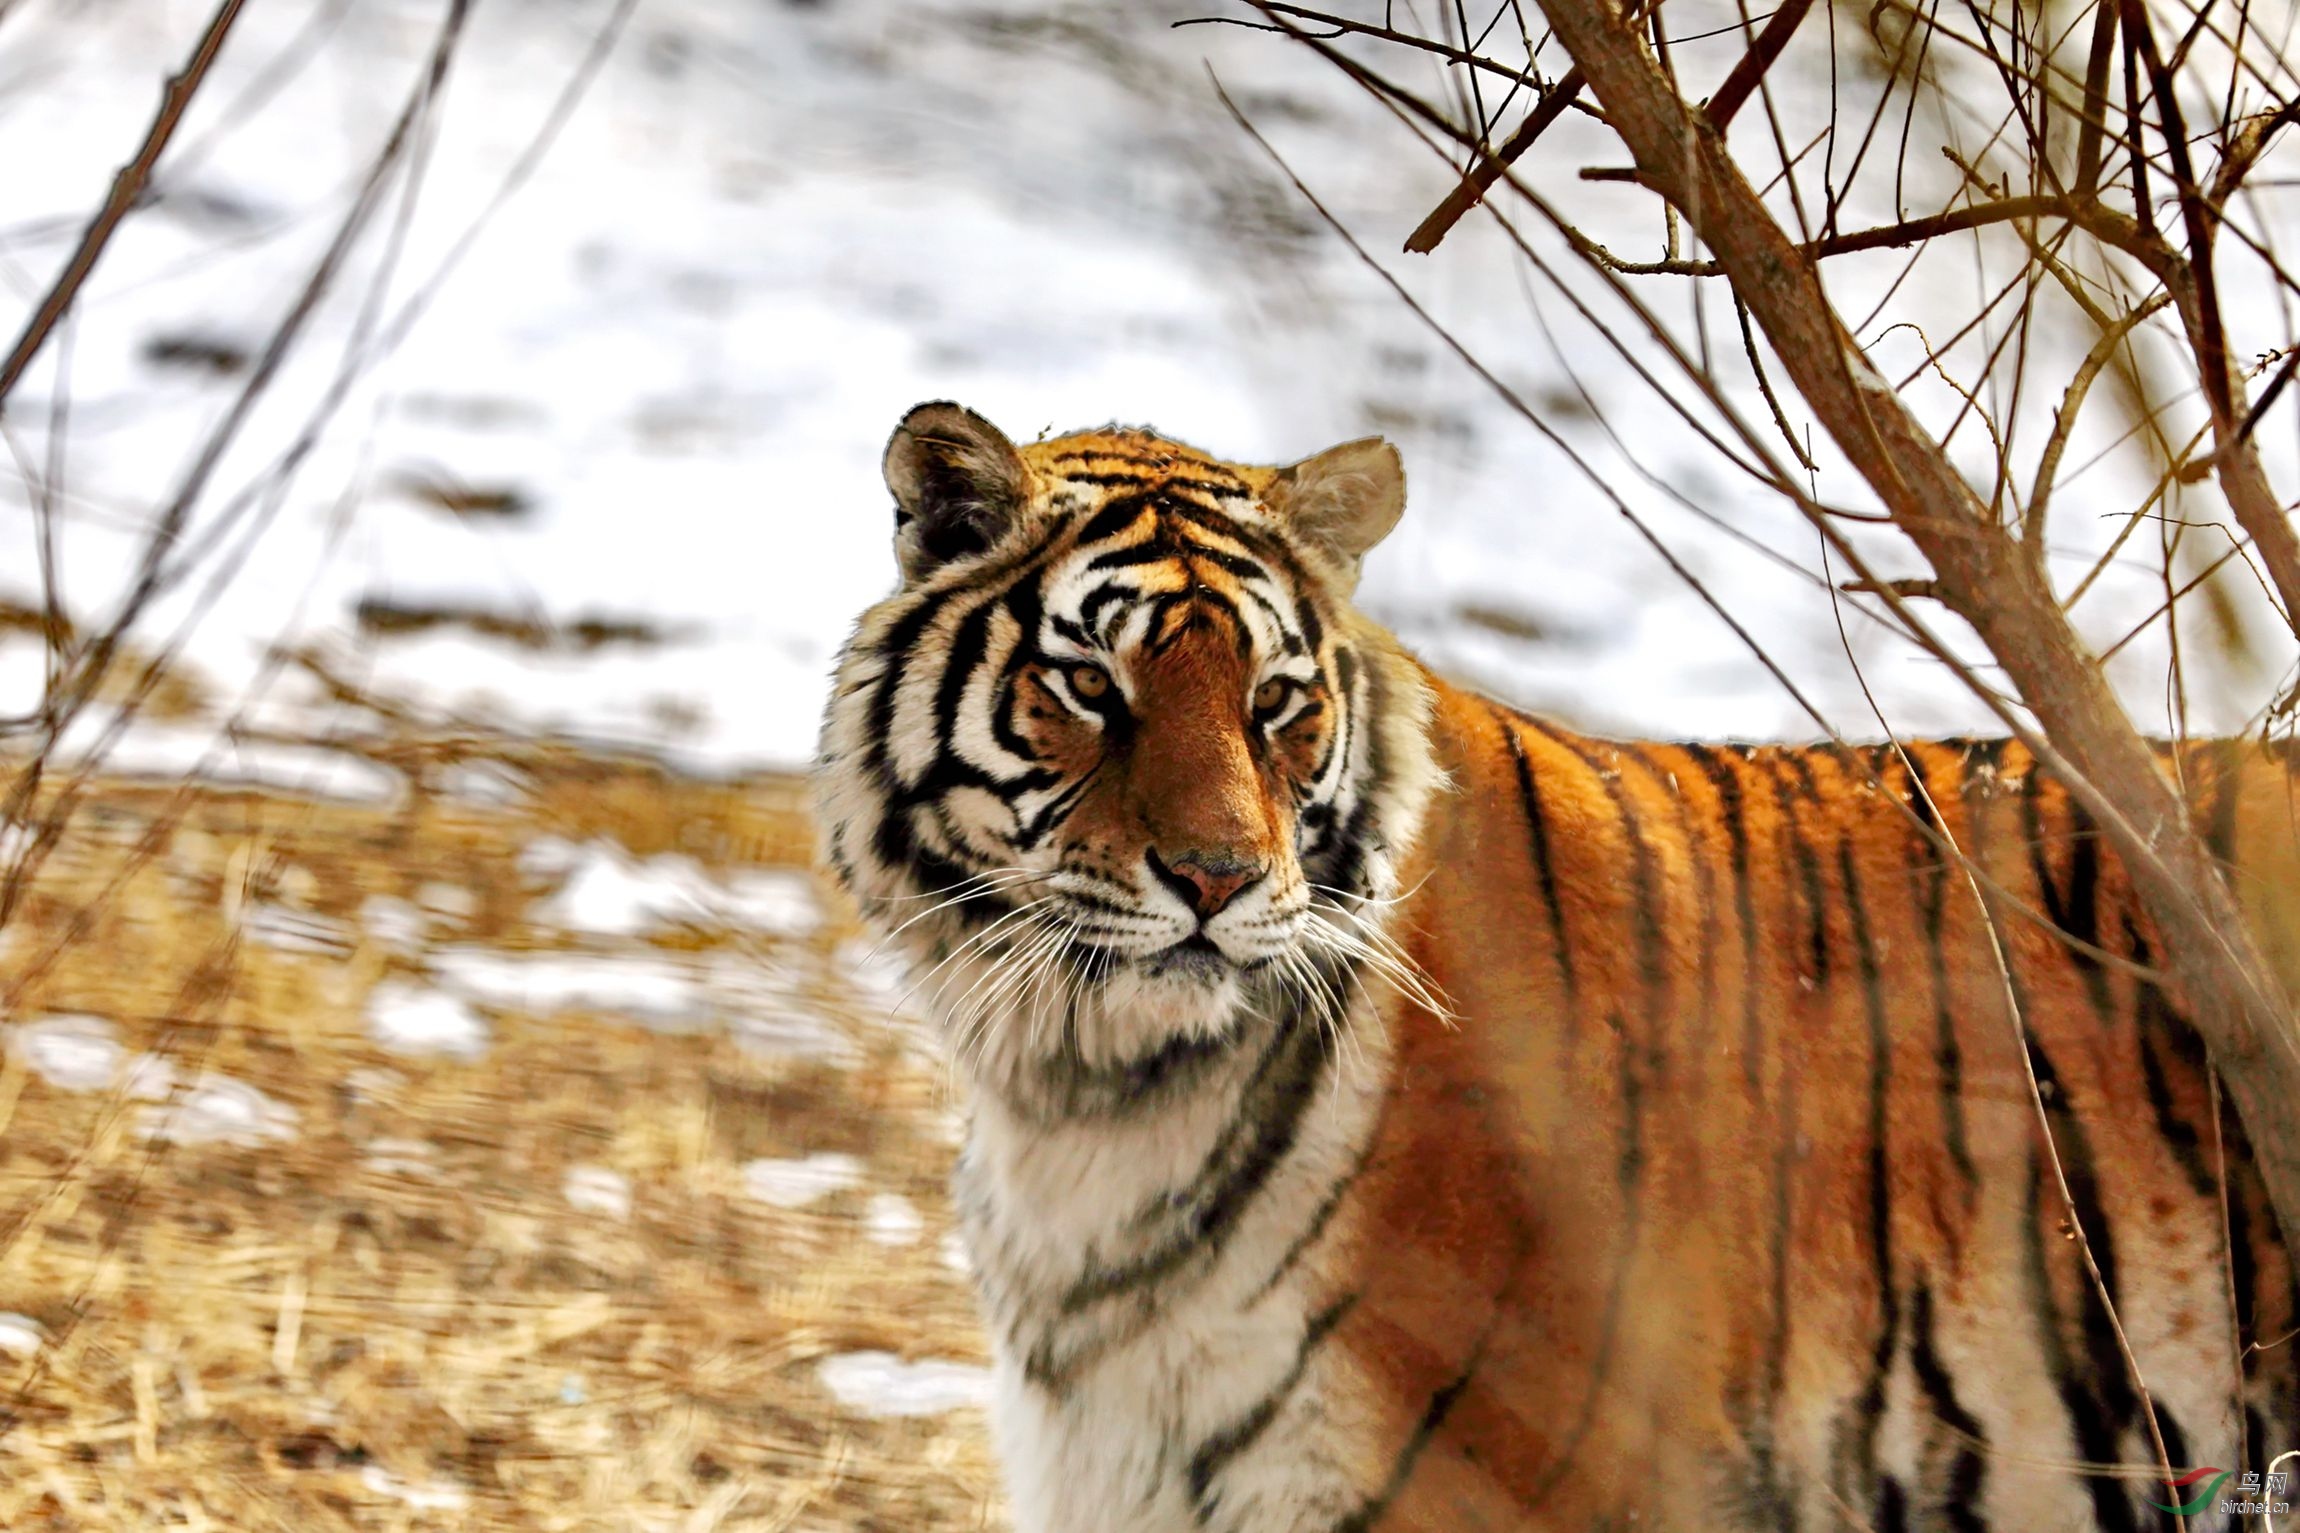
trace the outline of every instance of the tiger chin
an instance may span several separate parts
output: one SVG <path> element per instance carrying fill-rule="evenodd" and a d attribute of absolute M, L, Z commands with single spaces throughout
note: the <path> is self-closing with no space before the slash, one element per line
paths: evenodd
<path fill-rule="evenodd" d="M 938 402 L 905 417 L 885 452 L 900 581 L 842 651 L 815 778 L 827 863 L 913 969 L 971 1091 L 955 1197 L 997 1363 L 993 1426 L 1023 1533 L 1654 1528 L 2039 1530 L 2168 1526 L 2191 1465 L 2261 1469 L 2300 1444 L 2300 1277 L 2125 872 L 2080 807 L 2011 741 L 1835 749 L 1604 741 L 1514 711 L 1444 682 L 1350 604 L 1362 562 L 1404 511 L 1396 452 L 1371 438 L 1281 468 L 1232 464 L 1147 431 L 1106 427 L 1019 446 L 963 407 Z M 2166 752 L 2300 994 L 2300 866 L 2286 817 L 2290 763 L 2236 742 Z M 2188 1528 L 2236 1527 L 2236 1515 L 2206 1507 Z"/>

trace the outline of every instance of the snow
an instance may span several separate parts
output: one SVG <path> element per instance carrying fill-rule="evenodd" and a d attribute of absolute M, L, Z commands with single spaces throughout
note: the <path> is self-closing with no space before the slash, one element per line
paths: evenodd
<path fill-rule="evenodd" d="M 250 1149 L 294 1138 L 300 1118 L 295 1108 L 274 1099 L 254 1086 L 218 1075 L 204 1075 L 188 1086 L 171 1093 L 164 1102 L 147 1110 L 137 1130 L 142 1138 L 184 1145 L 223 1143 Z"/>
<path fill-rule="evenodd" d="M 110 1088 L 118 1079 L 127 1053 L 117 1041 L 115 1029 L 104 1019 L 66 1014 L 13 1027 L 9 1036 L 10 1051 L 48 1084 L 59 1089 L 81 1091 Z"/>
<path fill-rule="evenodd" d="M 429 922 L 429 916 L 414 904 L 398 897 L 378 894 L 369 896 L 362 904 L 360 918 L 362 927 L 382 945 L 403 952 L 412 952 L 423 946 Z"/>
<path fill-rule="evenodd" d="M 465 1489 L 443 1479 L 409 1481 L 378 1464 L 362 1466 L 360 1477 L 361 1485 L 372 1493 L 400 1502 L 415 1511 L 462 1512 L 468 1508 L 469 1494 Z"/>
<path fill-rule="evenodd" d="M 521 802 L 529 790 L 523 775 L 499 763 L 487 761 L 457 762 L 438 773 L 433 785 L 441 797 L 451 802 L 492 809 L 507 809 Z"/>
<path fill-rule="evenodd" d="M 728 876 L 722 893 L 713 891 L 703 894 L 703 902 L 730 924 L 759 934 L 801 939 L 812 936 L 822 925 L 823 914 L 813 877 L 805 872 L 775 869 L 743 869 Z"/>
<path fill-rule="evenodd" d="M 800 1159 L 761 1158 L 747 1162 L 742 1169 L 746 1191 L 751 1197 L 779 1208 L 792 1209 L 805 1207 L 829 1195 L 859 1185 L 864 1175 L 864 1164 L 854 1156 L 833 1152 L 819 1152 Z"/>
<path fill-rule="evenodd" d="M 398 979 L 378 983 L 367 998 L 367 1033 L 389 1051 L 403 1055 L 442 1055 L 469 1060 L 484 1054 L 490 1041 L 489 1028 L 466 1001 L 452 994 Z"/>
<path fill-rule="evenodd" d="M 356 945 L 356 935 L 348 923 L 325 915 L 266 902 L 256 902 L 244 907 L 239 924 L 243 934 L 267 946 L 284 951 L 339 959 Z"/>
<path fill-rule="evenodd" d="M 738 1046 L 761 1057 L 804 1058 L 835 1065 L 853 1065 L 861 1055 L 854 1040 L 826 1015 L 826 981 L 819 959 L 808 949 L 759 956 L 740 950 L 715 953 L 711 974 Z"/>
<path fill-rule="evenodd" d="M 686 955 L 645 953 L 511 952 L 476 945 L 436 948 L 429 957 L 436 978 L 450 990 L 491 1007 L 543 1016 L 562 1011 L 620 1014 L 654 1027 L 687 1031 L 707 1020 L 707 1001 L 693 963 Z"/>
<path fill-rule="evenodd" d="M 35 1355 L 43 1343 L 44 1331 L 37 1321 L 18 1313 L 0 1312 L 0 1352 L 18 1359 L 26 1359 Z"/>
<path fill-rule="evenodd" d="M 991 1382 L 989 1371 L 978 1366 L 931 1359 L 907 1362 L 887 1352 L 865 1351 L 825 1357 L 818 1365 L 818 1378 L 835 1399 L 850 1411 L 873 1417 L 902 1417 L 936 1415 L 959 1409 L 984 1407 L 989 1401 Z"/>
<path fill-rule="evenodd" d="M 914 1244 L 924 1236 L 925 1220 L 909 1200 L 893 1193 L 879 1193 L 872 1196 L 865 1213 L 864 1224 L 866 1237 L 875 1243 L 890 1247 L 902 1247 Z"/>
<path fill-rule="evenodd" d="M 575 1013 L 625 1019 L 662 1032 L 691 1032 L 726 1025 L 739 1046 L 762 1057 L 803 1058 L 845 1066 L 860 1057 L 856 1045 L 825 1015 L 823 999 L 809 992 L 810 974 L 806 964 L 730 948 L 697 953 L 641 948 L 610 951 L 507 950 L 477 945 L 448 945 L 431 949 L 428 958 L 438 987 L 460 998 L 493 1008 L 539 1016 Z"/>
<path fill-rule="evenodd" d="M 609 1168 L 593 1165 L 578 1165 L 569 1168 L 562 1181 L 563 1195 L 569 1206 L 581 1212 L 596 1214 L 620 1222 L 629 1220 L 632 1209 L 633 1193 L 629 1178 Z"/>
<path fill-rule="evenodd" d="M 851 1039 L 806 1002 L 761 997 L 736 1012 L 730 1024 L 735 1043 L 746 1052 L 764 1058 L 803 1059 L 838 1066 L 851 1066 L 859 1061 L 859 1050 Z"/>
<path fill-rule="evenodd" d="M 68 1091 L 119 1090 L 138 1100 L 155 1101 L 167 1098 L 174 1084 L 174 1069 L 166 1059 L 150 1054 L 130 1054 L 118 1040 L 116 1028 L 102 1017 L 66 1013 L 22 1023 L 8 1030 L 7 1049 L 48 1085 Z"/>
<path fill-rule="evenodd" d="M 521 867 L 542 876 L 550 868 L 566 880 L 561 889 L 534 909 L 535 923 L 593 936 L 629 936 L 674 925 L 726 925 L 772 935 L 803 937 L 818 928 L 822 913 L 807 875 L 771 870 L 745 870 L 724 881 L 715 879 L 692 858 L 673 854 L 635 860 L 613 843 L 601 839 L 570 850 L 541 840 L 524 850 Z"/>

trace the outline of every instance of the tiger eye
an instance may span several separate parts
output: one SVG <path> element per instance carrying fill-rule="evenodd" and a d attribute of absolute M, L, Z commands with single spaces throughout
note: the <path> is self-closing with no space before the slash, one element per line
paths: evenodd
<path fill-rule="evenodd" d="M 1082 699 L 1091 701 L 1101 698 L 1111 689 L 1111 679 L 1106 672 L 1092 665 L 1076 665 L 1069 670 L 1067 679 L 1073 691 Z"/>
<path fill-rule="evenodd" d="M 1254 694 L 1253 705 L 1258 712 L 1269 713 L 1278 709 L 1285 699 L 1289 689 L 1289 683 L 1281 678 L 1273 678 L 1262 683 Z"/>

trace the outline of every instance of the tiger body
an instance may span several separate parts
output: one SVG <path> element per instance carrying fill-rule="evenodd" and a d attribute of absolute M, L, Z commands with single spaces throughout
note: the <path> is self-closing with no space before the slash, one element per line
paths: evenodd
<path fill-rule="evenodd" d="M 1359 560 L 1398 515 L 1395 457 L 1362 442 L 1281 471 L 1230 466 L 1144 432 L 1091 432 L 1018 448 L 963 410 L 914 411 L 888 453 L 905 585 L 866 617 L 843 658 L 818 781 L 831 863 L 868 912 L 910 949 L 973 1090 L 956 1196 L 997 1358 L 996 1437 L 1024 1533 L 1416 1529 L 2116 1529 L 2173 1525 L 2148 1413 L 2107 1318 L 2113 1302 L 2171 1463 L 2261 1468 L 2300 1441 L 2296 1270 L 2123 869 L 2067 793 L 2011 742 L 1801 748 L 1612 743 L 1511 712 L 1432 675 L 1347 602 Z M 2295 984 L 2300 885 L 2286 768 L 2244 747 L 2168 753 Z"/>

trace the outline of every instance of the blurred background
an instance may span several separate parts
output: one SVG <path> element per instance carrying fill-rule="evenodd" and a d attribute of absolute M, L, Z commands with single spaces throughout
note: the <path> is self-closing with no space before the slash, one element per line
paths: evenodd
<path fill-rule="evenodd" d="M 93 1527 L 945 1528 L 1001 1525 L 979 1417 L 982 1352 L 941 1196 L 960 1104 L 908 988 L 813 877 L 800 787 L 837 645 L 893 578 L 880 448 L 910 404 L 957 398 L 1021 439 L 1115 419 L 1248 461 L 1286 461 L 1376 431 L 1404 452 L 1410 511 L 1370 567 L 1362 602 L 1442 670 L 1588 729 L 1716 739 L 1989 728 L 1963 683 L 1840 593 L 1808 522 L 1774 489 L 1736 470 L 1636 372 L 1657 354 L 1606 280 L 1543 226 L 1549 273 L 1474 215 L 1428 257 L 1397 252 L 1458 175 L 1343 72 L 1235 6 L 934 0 L 254 0 L 239 9 L 148 184 L 0 413 L 0 706 L 10 779 L 0 954 L 0 1526 Z M 0 0 L 0 334 L 26 329 L 217 10 L 170 0 Z M 2173 683 L 2176 631 L 2141 624 L 2216 551 L 2111 543 L 2161 467 L 2138 423 L 2202 410 L 2139 356 L 2066 450 L 2048 557 L 2088 583 L 2080 616 L 2128 703 L 2152 731 L 2247 729 L 2291 681 L 2242 562 L 2197 585 L 2197 620 L 2220 663 Z M 1987 250 L 1831 267 L 1832 292 L 1881 367 L 1945 420 L 2000 379 L 1953 385 L 1928 354 L 2003 276 Z M 1569 114 L 1517 169 L 1593 237 L 1634 261 L 1661 257 L 1667 234 L 1648 194 L 1580 174 L 1621 158 L 1599 126 Z M 1832 121 L 1839 78 L 1885 78 L 1882 8 L 1839 7 L 1843 29 L 1776 79 L 1781 116 Z M 1923 146 L 1968 130 L 1950 110 L 1830 213 L 1853 228 L 1956 185 Z M 1739 8 L 1686 0 L 1677 67 L 1719 74 L 1747 46 Z M 2294 339 L 2281 287 L 2231 274 L 2238 348 L 2273 361 Z M 1533 10 L 1462 14 L 1461 39 L 1557 74 Z M 1417 55 L 1392 68 L 1500 123 L 1529 98 Z M 1730 304 L 1650 292 L 1684 344 L 1741 351 Z M 1870 504 L 1787 400 L 1816 498 Z M 1809 712 L 1654 547 L 1735 614 Z M 2260 436 L 2279 484 L 2292 482 L 2293 433 L 2272 419 Z M 1718 369 L 1723 396 L 1768 420 L 1754 372 Z M 2087 345 L 2039 327 L 2024 343 L 2068 372 Z M 2050 414 L 2059 385 L 1996 403 L 2001 423 Z M 2284 185 L 2264 169 L 2252 215 L 2272 244 Z M 2003 338 L 2018 307 L 1975 322 L 1978 351 Z M 1886 574 L 1919 567 L 1879 537 Z"/>

